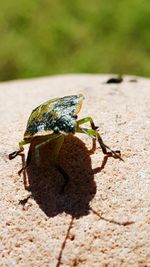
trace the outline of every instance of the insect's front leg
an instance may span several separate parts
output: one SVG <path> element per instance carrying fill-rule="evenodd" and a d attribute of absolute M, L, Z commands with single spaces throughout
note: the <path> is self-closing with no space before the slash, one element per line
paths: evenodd
<path fill-rule="evenodd" d="M 55 163 L 57 159 L 60 149 L 64 141 L 64 136 L 61 134 L 53 134 L 43 137 L 42 138 L 41 142 L 39 144 L 35 145 L 35 155 L 37 164 L 41 163 L 40 162 L 40 148 L 50 142 L 54 140 L 56 140 L 56 142 L 54 146 L 54 148 L 51 155 L 51 161 Z"/>
<path fill-rule="evenodd" d="M 40 147 L 51 141 L 55 141 L 54 147 L 52 148 L 51 155 L 51 160 L 52 164 L 56 167 L 59 172 L 60 172 L 64 179 L 64 182 L 61 188 L 60 193 L 63 193 L 66 186 L 68 182 L 69 178 L 69 177 L 63 168 L 59 165 L 58 160 L 59 153 L 62 146 L 64 142 L 64 135 L 60 134 L 59 135 L 54 134 L 54 135 L 49 136 L 49 138 L 41 143 L 37 145 L 36 144 L 35 150 L 35 154 L 37 163 L 39 163 L 40 159 L 40 155 L 39 151 Z"/>
<path fill-rule="evenodd" d="M 60 193 L 60 194 L 64 192 L 66 185 L 68 184 L 69 178 L 68 174 L 67 174 L 63 168 L 64 167 L 61 167 L 58 161 L 58 158 L 60 150 L 64 142 L 64 135 L 60 135 L 56 142 L 53 152 L 51 156 L 51 158 L 53 162 L 53 163 L 57 169 L 61 174 L 62 175 L 64 180 L 59 193 Z"/>
<path fill-rule="evenodd" d="M 37 165 L 41 164 L 40 163 L 40 147 L 41 147 L 46 144 L 50 142 L 52 140 L 56 138 L 58 138 L 58 135 L 57 137 L 53 135 L 49 135 L 49 136 L 40 137 L 42 138 L 40 140 L 37 138 L 33 138 L 30 144 L 29 150 L 28 152 L 27 159 L 25 164 L 21 170 L 19 170 L 18 174 L 20 175 L 22 172 L 23 171 L 29 167 L 31 162 L 32 156 L 33 151 L 35 150 L 35 157 Z M 38 142 L 40 141 L 40 143 Z"/>
<path fill-rule="evenodd" d="M 34 146 L 33 141 L 30 145 L 27 157 L 27 159 L 24 166 L 18 171 L 18 174 L 21 175 L 22 171 L 26 170 L 30 165 L 31 161 L 32 153 L 33 144 Z"/>
<path fill-rule="evenodd" d="M 25 151 L 24 150 L 24 147 L 22 147 L 28 143 L 28 142 L 24 140 L 23 140 L 19 142 L 19 150 L 13 152 L 8 155 L 9 159 L 11 160 L 15 158 L 17 156 L 21 154 L 21 152 Z"/>

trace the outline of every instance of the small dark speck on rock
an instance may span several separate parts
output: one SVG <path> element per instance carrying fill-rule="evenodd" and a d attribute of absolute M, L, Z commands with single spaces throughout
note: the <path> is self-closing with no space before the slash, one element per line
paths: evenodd
<path fill-rule="evenodd" d="M 106 82 L 106 84 L 115 84 L 123 82 L 123 78 L 119 76 L 120 77 L 115 77 L 109 78 Z"/>

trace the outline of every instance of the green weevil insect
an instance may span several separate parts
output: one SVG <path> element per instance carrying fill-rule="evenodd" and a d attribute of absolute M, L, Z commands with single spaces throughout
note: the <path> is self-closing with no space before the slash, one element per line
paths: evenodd
<path fill-rule="evenodd" d="M 30 144 L 30 146 L 25 166 L 19 171 L 19 175 L 22 170 L 26 168 L 30 165 L 32 154 L 34 148 L 38 159 L 40 155 L 39 152 L 40 147 L 49 142 L 55 140 L 57 141 L 55 145 L 55 151 L 53 156 L 54 162 L 57 162 L 58 155 L 61 147 L 64 141 L 64 136 L 68 134 L 82 133 L 87 135 L 94 139 L 96 139 L 99 143 L 103 153 L 118 159 L 122 160 L 121 156 L 120 151 L 114 151 L 110 149 L 107 145 L 105 145 L 94 123 L 92 118 L 88 117 L 78 120 L 77 115 L 81 108 L 84 97 L 82 94 L 66 96 L 65 97 L 52 99 L 42 104 L 33 110 L 29 118 L 23 140 L 19 142 L 19 150 L 15 151 L 9 155 L 9 160 L 14 159 L 17 155 L 21 155 L 24 149 L 24 145 Z M 80 125 L 89 122 L 91 127 L 89 128 L 84 128 Z"/>

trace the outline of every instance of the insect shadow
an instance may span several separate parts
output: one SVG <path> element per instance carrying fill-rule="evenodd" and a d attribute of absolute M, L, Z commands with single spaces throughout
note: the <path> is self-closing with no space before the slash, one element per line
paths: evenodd
<path fill-rule="evenodd" d="M 27 173 L 29 185 L 28 189 L 31 193 L 32 197 L 38 204 L 40 208 L 44 211 L 47 216 L 51 217 L 55 216 L 60 213 L 65 212 L 69 214 L 75 218 L 78 218 L 89 213 L 90 209 L 89 203 L 92 199 L 96 193 L 96 184 L 94 180 L 94 173 L 95 173 L 92 169 L 90 156 L 94 151 L 97 147 L 93 141 L 93 146 L 91 150 L 88 150 L 84 143 L 79 139 L 73 135 L 69 135 L 65 137 L 65 141 L 63 146 L 59 154 L 59 165 L 62 167 L 69 177 L 69 180 L 62 194 L 60 194 L 60 190 L 64 182 L 63 176 L 56 167 L 53 166 L 50 162 L 50 156 L 51 150 L 54 145 L 54 142 L 49 143 L 49 145 L 42 146 L 40 153 L 41 160 L 40 162 L 40 166 L 37 166 L 35 156 L 33 152 L 32 162 L 30 166 L 27 170 Z M 96 172 L 100 172 L 100 168 L 97 168 Z"/>

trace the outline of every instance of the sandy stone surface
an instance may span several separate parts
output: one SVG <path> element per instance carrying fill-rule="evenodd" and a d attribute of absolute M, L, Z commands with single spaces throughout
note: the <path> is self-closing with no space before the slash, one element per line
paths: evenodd
<path fill-rule="evenodd" d="M 0 179 L 1 183 L 0 190 L 1 201 L 0 206 L 1 222 L 0 231 L 0 266 L 39 267 L 79 266 L 106 267 L 150 267 L 150 222 L 149 212 L 150 167 L 150 80 L 138 77 L 136 82 L 130 81 L 132 77 L 125 77 L 123 82 L 119 84 L 104 84 L 110 75 L 66 75 L 27 80 L 0 83 L 0 140 Z M 49 162 L 50 157 L 51 145 L 41 149 L 41 164 L 37 166 L 33 155 L 32 163 L 27 172 L 19 176 L 17 172 L 22 166 L 22 160 L 20 156 L 9 162 L 8 155 L 18 147 L 18 142 L 22 139 L 28 117 L 33 109 L 46 100 L 55 97 L 83 93 L 85 97 L 84 104 L 78 118 L 92 116 L 101 133 L 105 143 L 113 149 L 120 149 L 124 162 L 110 157 L 106 162 L 99 146 L 95 146 L 90 138 L 82 134 L 66 137 L 59 156 L 59 161 L 71 179 L 61 195 L 60 191 L 63 181 L 62 175 Z M 28 145 L 24 153 L 27 154 Z M 29 184 L 25 189 L 25 182 Z"/>

